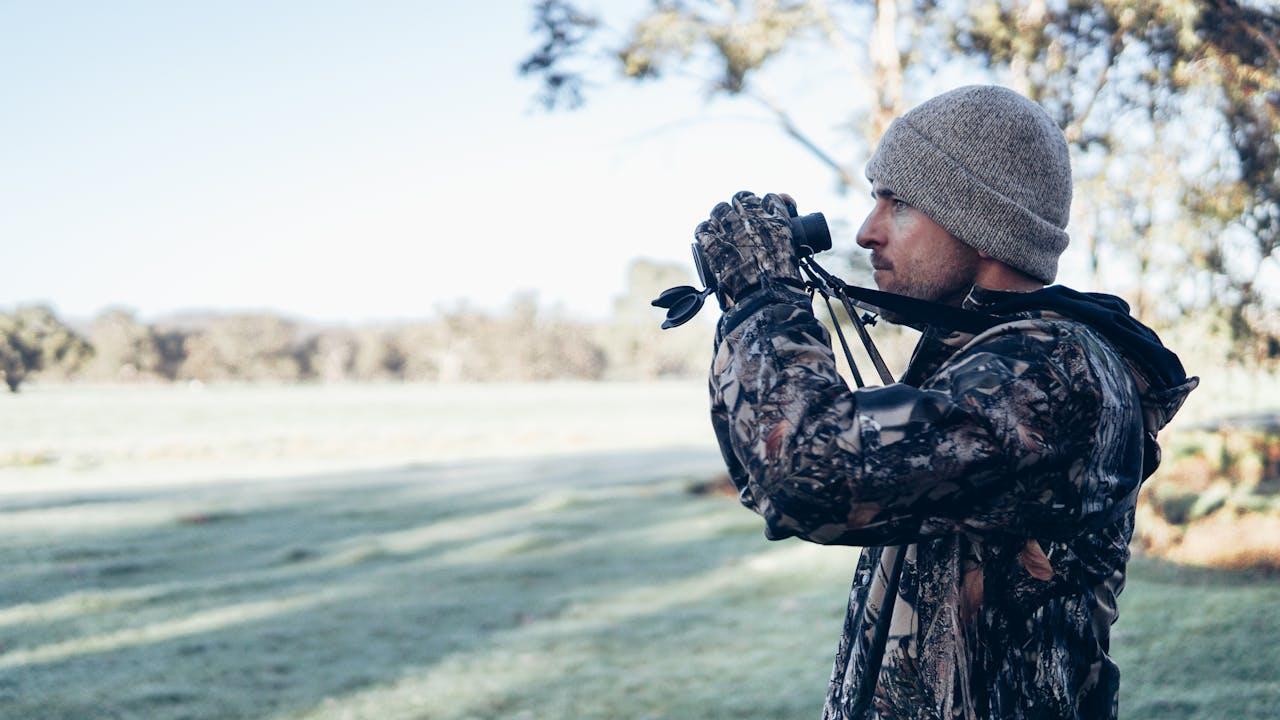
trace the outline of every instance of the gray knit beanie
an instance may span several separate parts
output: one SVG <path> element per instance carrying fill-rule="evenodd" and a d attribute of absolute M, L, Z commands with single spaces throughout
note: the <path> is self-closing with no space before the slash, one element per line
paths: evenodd
<path fill-rule="evenodd" d="M 867 165 L 866 174 L 915 207 L 965 243 L 1044 282 L 1052 284 L 1057 272 L 1058 258 L 1069 242 L 1065 231 L 1073 190 L 1068 148 L 1063 134 L 1042 107 L 1010 89 L 988 85 L 963 86 L 928 100 L 893 121 Z"/>

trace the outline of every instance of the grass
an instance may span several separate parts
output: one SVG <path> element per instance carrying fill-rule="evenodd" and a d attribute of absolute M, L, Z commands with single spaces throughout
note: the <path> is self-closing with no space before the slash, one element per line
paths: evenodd
<path fill-rule="evenodd" d="M 196 455 L 145 485 L 116 480 L 132 461 L 109 456 L 96 467 L 26 466 L 0 478 L 0 589 L 0 718 L 200 718 L 454 720 L 489 718 L 815 718 L 820 714 L 857 550 L 764 540 L 760 519 L 727 497 L 687 492 L 720 468 L 712 448 L 679 444 L 701 418 L 666 422 L 654 395 L 700 392 L 690 385 L 654 389 L 629 427 L 651 429 L 609 448 L 607 415 L 633 390 L 604 386 L 570 414 L 598 402 L 595 436 L 584 421 L 570 446 L 529 447 L 524 457 L 451 459 L 370 469 L 212 481 L 207 457 Z M 1142 559 L 1133 562 L 1112 644 L 1123 673 L 1121 707 L 1124 718 L 1271 718 L 1280 706 L 1280 581 L 1274 576 L 1191 569 Z M 537 402 L 538 390 L 524 397 L 548 418 L 567 411 Z M 405 408 L 402 413 L 428 428 L 431 411 Z M 209 432 L 199 442 L 217 456 L 220 436 Z M 247 388 L 231 407 L 257 407 Z M 356 437 L 396 423 L 373 419 Z M 132 432 L 144 434 L 154 422 L 143 415 Z M 26 453 L 20 434 L 6 440 Z M 56 439 L 44 449 L 63 455 Z M 481 390 L 472 408 L 488 403 Z"/>
<path fill-rule="evenodd" d="M 1280 583 L 1274 575 L 1191 568 L 1152 561 L 1133 562 L 1112 641 L 1122 672 L 1121 716 L 1136 718 L 1272 718 L 1280 707 L 1280 643 L 1280 617 L 1275 610 L 1280 594 Z"/>

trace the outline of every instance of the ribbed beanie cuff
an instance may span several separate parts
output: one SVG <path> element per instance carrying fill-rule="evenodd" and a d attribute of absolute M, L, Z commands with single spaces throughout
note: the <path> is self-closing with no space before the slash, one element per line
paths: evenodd
<path fill-rule="evenodd" d="M 966 244 L 1048 284 L 1056 278 L 1059 257 L 1069 242 L 1065 231 L 1071 195 L 1070 165 L 1064 137 L 1042 109 L 1010 90 L 993 86 L 968 86 L 932 99 L 892 122 L 868 164 L 866 175 L 921 211 Z"/>

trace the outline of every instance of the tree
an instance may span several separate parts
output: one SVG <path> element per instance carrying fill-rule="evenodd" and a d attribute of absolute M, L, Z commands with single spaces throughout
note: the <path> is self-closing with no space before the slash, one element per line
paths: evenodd
<path fill-rule="evenodd" d="M 92 377 L 107 380 L 161 379 L 165 377 L 165 362 L 159 337 L 151 326 L 139 322 L 132 311 L 122 308 L 110 308 L 99 314 L 94 320 L 88 334 L 95 350 L 94 358 L 86 369 L 86 374 Z"/>
<path fill-rule="evenodd" d="M 393 333 L 373 328 L 363 328 L 356 333 L 356 344 L 355 353 L 352 363 L 352 371 L 357 380 L 376 380 L 403 379 L 406 359 Z"/>
<path fill-rule="evenodd" d="M 180 377 L 203 380 L 259 380 L 296 381 L 302 376 L 303 368 L 297 353 L 297 326 L 289 320 L 268 314 L 238 314 L 214 318 L 205 330 L 187 337 L 185 344 L 186 356 L 179 372 Z"/>
<path fill-rule="evenodd" d="M 435 352 L 427 356 L 434 361 L 439 380 L 518 381 L 535 381 L 561 379 L 598 379 L 604 372 L 604 353 L 597 345 L 588 327 L 562 317 L 559 313 L 541 308 L 534 292 L 522 292 L 513 296 L 503 312 L 495 314 L 482 312 L 463 304 L 442 311 L 434 335 Z M 415 353 L 406 352 L 411 366 L 414 362 Z"/>
<path fill-rule="evenodd" d="M 1103 0 L 989 0 L 963 3 L 951 0 L 757 1 L 657 0 L 634 23 L 621 30 L 565 0 L 541 0 L 532 4 L 541 45 L 520 64 L 520 72 L 543 79 L 540 99 L 548 109 L 580 107 L 585 90 L 602 76 L 644 83 L 672 75 L 704 78 L 707 95 L 755 104 L 769 113 L 785 136 L 829 167 L 842 193 L 861 183 L 858 169 L 890 119 L 924 97 L 905 97 L 924 77 L 960 63 L 975 65 L 1040 102 L 1063 128 L 1072 149 L 1078 189 L 1073 232 L 1084 240 L 1097 284 L 1114 285 L 1103 269 L 1121 267 L 1144 317 L 1157 325 L 1195 316 L 1226 339 L 1235 358 L 1280 362 L 1280 330 L 1275 324 L 1280 298 L 1263 288 L 1262 271 L 1280 272 L 1280 16 L 1276 5 L 1236 0 Z M 845 83 L 829 105 L 846 108 L 844 123 L 860 141 L 845 155 L 826 147 L 767 85 L 767 70 L 792 49 L 820 45 L 833 66 L 847 72 L 864 96 L 850 99 Z"/>
<path fill-rule="evenodd" d="M 41 305 L 19 307 L 12 313 L 0 314 L 0 373 L 11 392 L 17 393 L 20 386 L 30 374 L 43 372 L 65 376 L 75 372 L 92 357 L 93 349 L 91 345 L 57 318 L 51 308 Z"/>
<path fill-rule="evenodd" d="M 693 280 L 691 271 L 682 265 L 639 258 L 629 264 L 625 290 L 613 300 L 612 320 L 599 330 L 599 335 L 604 351 L 609 377 L 617 379 L 651 379 L 667 377 L 693 376 L 705 371 L 707 362 L 706 353 L 711 344 L 712 333 L 704 314 L 676 332 L 661 331 L 662 312 L 651 305 L 651 300 L 668 287 L 691 284 Z M 707 302 L 716 303 L 713 296 Z"/>

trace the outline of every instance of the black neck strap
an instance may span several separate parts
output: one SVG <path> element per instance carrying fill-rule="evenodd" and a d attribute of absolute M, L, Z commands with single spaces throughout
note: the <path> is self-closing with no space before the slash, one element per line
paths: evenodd
<path fill-rule="evenodd" d="M 889 313 L 893 322 L 911 325 L 921 330 L 930 325 L 977 334 L 1004 321 L 997 316 L 897 294 L 850 285 L 827 271 L 810 256 L 803 259 L 802 263 L 820 277 L 835 292 L 862 306 L 879 314 Z"/>
<path fill-rule="evenodd" d="M 892 293 L 849 285 L 841 281 L 836 290 L 863 306 L 871 306 L 882 313 L 888 313 L 894 316 L 894 321 L 915 326 L 937 326 L 977 334 L 1008 320 L 995 315 Z"/>

